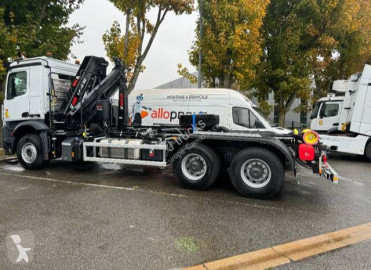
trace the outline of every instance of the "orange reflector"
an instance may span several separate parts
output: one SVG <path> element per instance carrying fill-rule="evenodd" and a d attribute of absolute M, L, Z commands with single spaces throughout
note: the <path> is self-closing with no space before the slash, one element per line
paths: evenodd
<path fill-rule="evenodd" d="M 75 157 L 75 153 L 73 152 L 71 152 L 71 157 L 74 158 Z"/>
<path fill-rule="evenodd" d="M 319 140 L 319 136 L 315 131 L 309 130 L 304 133 L 303 138 L 304 142 L 309 145 L 315 145 L 317 144 Z"/>

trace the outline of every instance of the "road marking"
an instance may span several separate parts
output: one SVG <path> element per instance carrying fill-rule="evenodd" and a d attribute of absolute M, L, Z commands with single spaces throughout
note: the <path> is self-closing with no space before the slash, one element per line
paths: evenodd
<path fill-rule="evenodd" d="M 292 262 L 297 261 L 333 250 L 341 248 L 371 239 L 371 223 L 361 225 L 325 234 L 296 241 L 256 251 L 202 264 L 187 268 L 182 269 L 184 270 L 222 270 L 263 269 L 274 267 Z"/>
<path fill-rule="evenodd" d="M 55 182 L 66 184 L 85 186 L 100 188 L 104 188 L 120 190 L 131 191 L 144 192 L 159 195 L 174 197 L 191 199 L 192 197 L 184 194 L 170 193 L 158 191 L 141 189 L 137 187 L 125 187 L 106 185 L 97 184 L 91 183 L 79 182 L 64 180 L 50 178 L 25 175 L 17 174 L 13 174 L 2 172 L 0 172 L 0 175 L 3 175 L 28 179 Z M 255 203 L 245 203 L 236 201 L 216 199 L 211 199 L 205 198 L 205 200 L 211 201 L 215 203 L 218 202 L 229 203 L 227 204 L 247 206 L 257 208 L 283 212 L 287 210 L 285 209 L 272 206 L 259 205 Z M 310 212 L 299 210 L 295 210 L 293 211 L 307 214 Z M 319 214 L 315 213 L 311 212 L 311 214 Z"/>

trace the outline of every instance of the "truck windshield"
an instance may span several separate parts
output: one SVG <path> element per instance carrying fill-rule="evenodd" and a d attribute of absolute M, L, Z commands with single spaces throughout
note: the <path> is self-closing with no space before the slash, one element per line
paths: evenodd
<path fill-rule="evenodd" d="M 267 116 L 262 112 L 260 108 L 256 107 L 253 107 L 253 108 L 264 120 L 268 122 L 269 125 L 273 127 L 274 126 L 276 126 L 276 124 Z"/>
<path fill-rule="evenodd" d="M 317 102 L 314 107 L 312 113 L 310 117 L 310 119 L 313 119 L 317 117 L 319 109 L 322 103 L 321 102 Z"/>

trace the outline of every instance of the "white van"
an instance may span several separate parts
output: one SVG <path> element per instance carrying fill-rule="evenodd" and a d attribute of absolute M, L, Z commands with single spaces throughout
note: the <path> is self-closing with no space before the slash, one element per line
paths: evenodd
<path fill-rule="evenodd" d="M 242 131 L 246 130 L 253 131 L 268 131 L 280 134 L 287 134 L 292 131 L 280 127 L 276 127 L 272 121 L 261 112 L 259 108 L 243 95 L 237 91 L 226 89 L 199 89 L 159 89 L 137 90 L 132 91 L 129 96 L 129 113 L 132 120 L 135 114 L 140 113 L 142 120 L 142 125 L 146 126 L 157 125 L 178 125 L 180 116 L 186 114 L 212 114 L 219 115 L 220 119 L 220 126 L 224 127 L 228 129 Z"/>

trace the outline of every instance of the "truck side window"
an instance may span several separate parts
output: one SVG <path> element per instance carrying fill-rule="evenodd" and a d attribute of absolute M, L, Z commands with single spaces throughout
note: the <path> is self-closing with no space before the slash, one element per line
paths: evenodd
<path fill-rule="evenodd" d="M 23 71 L 19 72 L 11 73 L 8 78 L 7 93 L 7 99 L 9 100 L 22 95 L 26 93 L 27 89 L 27 73 L 26 71 Z"/>
<path fill-rule="evenodd" d="M 323 116 L 324 118 L 337 116 L 339 111 L 339 104 L 336 104 L 332 103 L 334 104 L 328 103 L 330 104 L 325 104 L 323 111 Z"/>
<path fill-rule="evenodd" d="M 255 114 L 250 111 L 249 109 L 237 107 L 232 108 L 233 122 L 237 125 L 242 126 L 248 128 L 265 128 L 264 126 L 255 115 Z"/>

